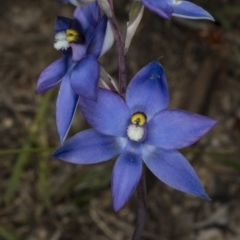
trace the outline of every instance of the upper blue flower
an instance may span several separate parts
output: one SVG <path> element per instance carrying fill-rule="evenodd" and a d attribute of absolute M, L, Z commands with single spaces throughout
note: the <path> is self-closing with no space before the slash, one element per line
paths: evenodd
<path fill-rule="evenodd" d="M 164 18 L 169 19 L 173 16 L 184 18 L 193 19 L 206 19 L 214 21 L 214 18 L 206 11 L 202 8 L 188 1 L 182 0 L 139 0 L 137 1 L 141 1 L 143 5 L 151 11 Z M 96 0 L 58 0 L 64 2 L 69 2 L 77 6 L 78 5 L 80 6 L 92 3 L 92 2 Z"/>
<path fill-rule="evenodd" d="M 206 11 L 202 8 L 188 1 L 174 0 L 140 0 L 144 6 L 155 13 L 161 17 L 169 19 L 173 16 L 184 18 L 195 19 L 206 19 L 214 21 L 214 18 Z"/>
<path fill-rule="evenodd" d="M 56 19 L 55 30 L 55 42 L 54 47 L 59 50 L 61 50 L 64 56 L 51 64 L 42 72 L 38 80 L 36 91 L 37 93 L 41 93 L 53 87 L 61 82 L 61 84 L 57 100 L 56 109 L 57 128 L 61 141 L 63 141 L 67 134 L 79 99 L 79 95 L 93 100 L 97 99 L 99 75 L 100 75 L 100 68 L 97 59 L 107 51 L 111 46 L 113 42 L 113 35 L 110 25 L 106 16 L 101 17 L 100 10 L 98 5 L 96 2 L 85 7 L 77 7 L 74 13 L 74 20 L 60 16 Z"/>
<path fill-rule="evenodd" d="M 52 156 L 68 162 L 79 164 L 89 164 L 102 162 L 120 154 L 114 166 L 112 177 L 112 190 L 114 209 L 117 211 L 123 206 L 130 197 L 138 184 L 142 171 L 142 159 L 150 170 L 161 180 L 173 188 L 209 199 L 203 188 L 198 177 L 189 163 L 176 149 L 180 149 L 188 146 L 194 143 L 209 130 L 217 122 L 209 118 L 182 110 L 168 110 L 169 94 L 165 74 L 162 67 L 158 61 L 153 61 L 139 71 L 129 84 L 127 89 L 125 102 L 119 95 L 104 89 L 99 89 L 98 101 L 96 102 L 81 98 L 79 105 L 85 118 L 94 129 L 85 130 L 77 134 L 64 143 Z"/>

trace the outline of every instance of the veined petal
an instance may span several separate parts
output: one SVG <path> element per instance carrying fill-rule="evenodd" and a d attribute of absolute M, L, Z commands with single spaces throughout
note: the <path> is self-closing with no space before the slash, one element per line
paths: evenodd
<path fill-rule="evenodd" d="M 71 77 L 71 85 L 74 92 L 79 95 L 86 98 L 96 101 L 97 97 L 98 89 L 98 84 L 100 73 L 100 69 L 99 64 L 95 57 L 91 55 L 87 55 L 86 57 L 76 64 L 72 72 Z"/>
<path fill-rule="evenodd" d="M 134 143 L 129 142 L 126 147 L 118 158 L 114 166 L 112 176 L 112 194 L 114 209 L 116 211 L 120 210 L 123 206 L 126 203 L 133 193 L 139 182 L 142 172 L 141 146 L 142 145 Z"/>
<path fill-rule="evenodd" d="M 56 106 L 56 117 L 57 127 L 61 142 L 62 144 L 66 137 L 71 125 L 72 120 L 77 107 L 78 99 L 79 98 L 73 91 L 70 84 L 70 75 L 71 71 L 70 69 L 63 79 L 59 91 Z"/>
<path fill-rule="evenodd" d="M 126 93 L 126 102 L 132 114 L 136 112 L 143 112 L 147 117 L 148 122 L 157 112 L 167 108 L 169 100 L 169 96 L 168 87 L 165 74 L 163 69 L 161 65 L 158 61 L 153 61 L 141 69 L 135 76 L 131 81 L 128 86 Z"/>
<path fill-rule="evenodd" d="M 89 129 L 81 132 L 75 135 L 69 139 L 54 153 L 53 153 L 51 157 L 58 158 L 64 161 L 77 164 L 92 164 L 101 162 L 106 161 L 115 156 L 119 154 L 124 146 L 125 142 L 124 139 L 109 136 L 102 134 L 97 131 L 93 129 Z"/>
<path fill-rule="evenodd" d="M 73 20 L 69 18 L 60 16 L 56 18 L 55 23 L 55 32 L 57 33 L 62 31 L 66 31 L 66 29 L 70 28 L 71 25 Z"/>
<path fill-rule="evenodd" d="M 95 31 L 88 47 L 88 53 L 94 55 L 98 59 L 102 51 L 105 37 L 107 29 L 108 18 L 105 14 L 101 19 Z M 109 39 L 110 41 L 113 39 Z M 110 36 L 111 38 L 111 35 Z"/>
<path fill-rule="evenodd" d="M 152 172 L 155 176 L 165 183 L 171 187 L 184 192 L 199 196 L 204 198 L 210 200 L 203 187 L 196 173 L 185 157 L 181 155 L 178 151 L 174 150 L 163 150 L 156 147 L 150 146 L 145 144 L 143 147 L 143 159 L 147 166 Z"/>
<path fill-rule="evenodd" d="M 168 149 L 178 149 L 186 147 L 194 143 L 198 140 L 212 128 L 216 123 L 216 121 L 210 118 L 200 115 L 182 110 L 169 110 L 158 113 L 148 124 L 148 134 L 145 143 L 156 146 L 161 148 Z"/>
<path fill-rule="evenodd" d="M 173 13 L 172 16 L 180 17 L 184 18 L 193 19 L 207 19 L 213 21 L 214 21 L 214 18 L 206 11 L 202 8 L 188 1 L 171 0 L 172 4 L 171 5 L 173 9 Z"/>
<path fill-rule="evenodd" d="M 86 99 L 87 98 L 80 97 L 79 105 L 83 114 L 85 118 L 92 127 L 96 129 L 100 132 L 104 134 L 115 136 L 123 137 L 127 137 L 127 127 L 129 123 L 130 119 L 130 113 L 128 108 L 126 104 L 120 96 L 110 91 L 103 89 L 99 88 L 98 94 L 98 98 L 97 102 Z"/>
<path fill-rule="evenodd" d="M 43 71 L 39 77 L 37 84 L 36 91 L 37 94 L 42 93 L 55 86 L 61 81 L 67 70 L 67 59 L 64 57 L 57 60 L 51 64 Z"/>
<path fill-rule="evenodd" d="M 173 10 L 171 6 L 166 3 L 166 1 L 162 0 L 141 0 L 142 4 L 151 11 L 155 13 L 161 17 L 163 18 L 170 19 L 173 12 Z"/>
<path fill-rule="evenodd" d="M 77 7 L 74 13 L 74 19 L 72 27 L 75 29 L 79 29 L 82 34 L 84 35 L 86 42 L 89 42 L 95 30 L 100 19 L 100 10 L 98 5 L 97 2 L 93 2 L 93 3 L 87 6 Z"/>

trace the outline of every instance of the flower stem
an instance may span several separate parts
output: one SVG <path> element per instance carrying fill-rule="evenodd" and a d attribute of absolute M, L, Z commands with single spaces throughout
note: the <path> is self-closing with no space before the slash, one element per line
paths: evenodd
<path fill-rule="evenodd" d="M 143 167 L 141 178 L 137 188 L 138 194 L 138 212 L 136 228 L 133 235 L 132 240 L 139 240 L 141 239 L 141 235 L 145 224 L 146 216 L 146 185 L 144 168 Z"/>
<path fill-rule="evenodd" d="M 114 32 L 115 40 L 117 45 L 118 51 L 119 72 L 119 93 L 123 98 L 125 95 L 127 84 L 127 54 L 125 50 L 125 45 L 120 31 L 119 28 L 117 21 L 115 17 L 112 0 L 109 0 L 109 2 L 112 12 L 112 17 L 109 17 L 109 22 L 110 22 Z"/>

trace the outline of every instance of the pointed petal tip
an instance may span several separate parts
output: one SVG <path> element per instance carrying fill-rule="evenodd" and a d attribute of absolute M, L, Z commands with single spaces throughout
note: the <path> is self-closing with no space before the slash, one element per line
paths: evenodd
<path fill-rule="evenodd" d="M 217 120 L 210 118 L 209 119 L 209 130 L 210 130 L 219 122 Z"/>
<path fill-rule="evenodd" d="M 172 5 L 174 10 L 172 16 L 174 16 L 182 18 L 197 20 L 208 20 L 215 21 L 211 14 L 201 7 L 191 2 L 187 1 L 177 1 L 179 2 L 178 4 L 174 4 Z"/>
<path fill-rule="evenodd" d="M 113 208 L 115 212 L 119 212 L 118 211 L 122 209 L 120 208 L 122 208 L 124 204 L 120 205 L 121 204 L 116 204 L 113 199 Z"/>
<path fill-rule="evenodd" d="M 57 155 L 57 151 L 59 150 L 56 150 L 56 151 L 52 153 L 49 157 L 52 158 L 58 158 Z"/>
<path fill-rule="evenodd" d="M 180 16 L 183 18 L 195 20 L 209 20 L 215 22 L 215 20 L 212 15 L 211 15 L 208 13 L 205 15 L 197 17 L 191 16 Z"/>
<path fill-rule="evenodd" d="M 212 201 L 212 200 L 205 191 L 206 190 L 202 189 L 202 192 L 198 193 L 184 192 L 192 195 L 193 195 L 197 197 L 199 197 L 203 199 L 208 201 Z"/>
<path fill-rule="evenodd" d="M 210 14 L 206 16 L 199 17 L 189 16 L 178 14 L 173 13 L 172 15 L 173 17 L 177 17 L 193 20 L 207 20 L 215 22 L 215 20 Z"/>
<path fill-rule="evenodd" d="M 35 94 L 41 94 L 49 90 L 50 89 L 52 88 L 50 87 L 47 88 L 42 84 L 37 83 L 36 89 L 35 90 Z"/>
<path fill-rule="evenodd" d="M 211 201 L 213 200 L 206 194 L 204 197 L 206 200 Z"/>
<path fill-rule="evenodd" d="M 202 191 L 203 192 L 197 195 L 198 196 L 206 200 L 211 201 L 212 201 L 212 200 L 205 191 L 203 187 Z"/>
<path fill-rule="evenodd" d="M 36 87 L 35 92 L 36 96 L 37 95 L 41 93 L 41 91 L 39 91 Z"/>
<path fill-rule="evenodd" d="M 50 158 L 61 159 L 60 156 L 62 152 L 63 142 L 61 141 L 60 147 L 56 150 L 49 156 Z"/>
<path fill-rule="evenodd" d="M 61 149 L 63 145 L 62 141 L 61 144 L 50 156 L 50 158 L 59 158 L 59 156 L 61 153 L 62 152 Z"/>
<path fill-rule="evenodd" d="M 123 206 L 120 207 L 114 206 L 114 211 L 117 212 L 121 210 Z"/>
<path fill-rule="evenodd" d="M 113 208 L 115 212 L 117 212 L 122 209 L 125 204 L 127 203 L 128 199 L 118 198 L 120 196 L 116 196 L 116 194 L 114 195 L 112 191 L 112 196 Z"/>
<path fill-rule="evenodd" d="M 215 21 L 214 17 L 210 14 L 208 12 L 208 16 L 205 17 L 207 18 L 202 18 L 208 20 L 215 22 Z"/>
<path fill-rule="evenodd" d="M 43 93 L 48 90 L 48 89 L 41 85 L 43 84 L 39 83 L 40 82 L 38 79 L 37 85 L 35 90 L 35 94 L 39 94 Z"/>
<path fill-rule="evenodd" d="M 203 199 L 208 201 L 212 201 L 212 200 L 205 191 L 205 190 L 200 182 L 200 188 L 196 191 L 197 190 L 192 191 L 188 191 L 182 190 L 176 188 L 176 189 L 188 194 L 198 197 L 202 198 Z"/>

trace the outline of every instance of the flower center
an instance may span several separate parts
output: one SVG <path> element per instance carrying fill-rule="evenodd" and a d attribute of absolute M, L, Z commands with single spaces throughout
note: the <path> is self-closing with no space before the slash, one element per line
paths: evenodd
<path fill-rule="evenodd" d="M 68 42 L 79 42 L 80 40 L 80 43 L 83 39 L 83 35 L 75 30 L 73 29 L 67 29 L 66 32 Z"/>
<path fill-rule="evenodd" d="M 138 113 L 134 113 L 131 118 L 131 124 L 128 126 L 127 130 L 127 134 L 130 140 L 141 142 L 146 138 L 146 126 L 145 124 L 147 119 L 145 114 L 141 112 L 136 112 Z"/>
<path fill-rule="evenodd" d="M 69 43 L 77 42 L 79 43 L 83 42 L 84 38 L 82 34 L 77 31 L 73 29 L 68 29 L 65 31 L 59 32 L 55 35 L 55 39 L 54 48 L 58 50 L 67 50 L 68 46 L 69 48 Z"/>
<path fill-rule="evenodd" d="M 145 114 L 141 112 L 136 112 L 138 113 L 134 113 L 131 118 L 131 123 L 138 126 L 143 126 L 146 122 L 147 119 Z"/>

